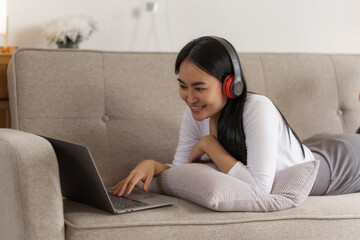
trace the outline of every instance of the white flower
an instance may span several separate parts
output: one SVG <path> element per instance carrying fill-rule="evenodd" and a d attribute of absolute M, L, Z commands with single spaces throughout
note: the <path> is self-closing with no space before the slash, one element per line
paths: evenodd
<path fill-rule="evenodd" d="M 67 16 L 60 18 L 56 19 L 51 22 L 44 28 L 43 33 L 49 44 L 54 43 L 61 43 L 65 44 L 66 42 L 70 41 L 74 43 L 78 43 L 89 38 L 89 37 L 93 31 L 97 30 L 97 25 L 95 21 L 91 17 L 83 16 Z"/>

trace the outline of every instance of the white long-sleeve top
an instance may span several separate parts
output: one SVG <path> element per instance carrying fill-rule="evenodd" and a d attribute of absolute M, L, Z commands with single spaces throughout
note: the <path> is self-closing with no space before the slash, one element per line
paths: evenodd
<path fill-rule="evenodd" d="M 301 147 L 290 129 L 290 139 L 288 134 L 286 125 L 279 112 L 272 102 L 264 96 L 250 93 L 247 96 L 243 114 L 243 124 L 246 138 L 247 156 L 247 166 L 238 161 L 227 174 L 242 180 L 253 186 L 257 186 L 265 192 L 270 193 L 273 185 L 274 177 L 276 172 L 291 166 L 315 159 L 312 153 L 304 144 L 305 157 L 303 156 Z M 191 114 L 191 110 L 187 108 L 184 115 L 180 131 L 177 149 L 173 161 L 173 165 L 180 165 L 188 163 L 188 158 L 194 146 L 202 137 L 210 134 L 209 119 L 201 121 L 196 121 Z"/>

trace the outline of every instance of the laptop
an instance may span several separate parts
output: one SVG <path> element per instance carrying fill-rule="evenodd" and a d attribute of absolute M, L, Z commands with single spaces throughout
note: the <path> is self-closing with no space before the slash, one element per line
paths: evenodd
<path fill-rule="evenodd" d="M 60 180 L 62 195 L 67 199 L 89 205 L 96 208 L 115 214 L 125 213 L 142 210 L 172 205 L 178 202 L 178 199 L 156 193 L 146 192 L 139 187 L 135 187 L 129 196 L 113 196 L 113 193 L 105 187 L 89 150 L 86 146 L 81 145 L 57 139 L 41 136 L 50 142 L 53 147 L 57 157 L 60 175 Z"/>

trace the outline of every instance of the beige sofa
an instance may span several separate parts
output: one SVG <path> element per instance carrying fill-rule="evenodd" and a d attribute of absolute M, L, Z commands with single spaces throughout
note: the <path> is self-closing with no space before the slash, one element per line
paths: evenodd
<path fill-rule="evenodd" d="M 14 54 L 8 70 L 8 79 L 12 129 L 0 129 L 0 239 L 54 240 L 59 239 L 265 239 L 360 239 L 360 193 L 336 196 L 309 197 L 298 207 L 282 211 L 267 213 L 237 212 L 216 212 L 183 200 L 173 206 L 119 215 L 115 215 L 62 198 L 56 157 L 49 143 L 32 133 L 50 136 L 84 144 L 90 148 L 105 184 L 112 185 L 125 176 L 139 161 L 149 158 L 167 163 L 171 162 L 176 147 L 179 129 L 185 105 L 178 96 L 178 86 L 174 72 L 175 53 L 127 53 L 94 51 L 21 49 Z M 360 124 L 360 104 L 358 98 L 360 87 L 360 55 L 242 53 L 240 57 L 249 90 L 269 96 L 281 110 L 300 137 L 304 139 L 314 134 L 327 131 L 353 133 Z"/>

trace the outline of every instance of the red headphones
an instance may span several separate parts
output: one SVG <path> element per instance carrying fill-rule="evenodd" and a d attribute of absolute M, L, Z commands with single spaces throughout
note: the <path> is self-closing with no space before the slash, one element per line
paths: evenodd
<path fill-rule="evenodd" d="M 216 41 L 222 45 L 226 50 L 229 56 L 231 61 L 234 74 L 229 75 L 224 78 L 222 85 L 222 90 L 224 95 L 228 98 L 234 98 L 238 97 L 242 94 L 244 86 L 244 84 L 242 78 L 240 62 L 237 54 L 236 51 L 232 45 L 224 39 L 219 37 L 213 36 L 206 36 L 202 38 L 208 38 Z"/>

